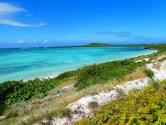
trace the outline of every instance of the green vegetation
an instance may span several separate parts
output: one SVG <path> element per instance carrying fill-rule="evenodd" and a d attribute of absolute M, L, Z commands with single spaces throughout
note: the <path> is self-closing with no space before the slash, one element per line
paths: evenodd
<path fill-rule="evenodd" d="M 164 57 L 160 59 L 157 61 L 161 62 L 165 60 L 166 60 L 166 57 Z"/>
<path fill-rule="evenodd" d="M 153 86 L 149 86 L 143 90 L 141 91 L 136 91 L 129 94 L 130 95 L 122 98 L 119 98 L 106 105 L 95 111 L 95 115 L 91 118 L 87 119 L 86 118 L 74 124 L 77 125 L 111 125 L 109 124 L 118 125 L 165 125 L 166 123 L 166 81 L 163 81 L 159 83 L 160 87 L 160 89 L 156 90 Z"/>
<path fill-rule="evenodd" d="M 166 52 L 166 44 L 153 44 L 149 45 L 142 45 L 147 49 L 154 49 L 159 51 L 160 52 Z"/>
<path fill-rule="evenodd" d="M 58 81 L 56 80 L 42 80 L 36 79 L 34 80 L 30 80 L 26 82 L 20 81 L 12 81 L 6 82 L 2 84 L 0 84 L 0 109 L 2 110 L 1 113 L 2 113 L 5 108 L 6 107 L 20 101 L 25 101 L 37 95 L 44 93 L 53 88 L 58 84 Z"/>
<path fill-rule="evenodd" d="M 2 125 L 9 122 L 12 124 L 21 120 L 20 116 L 22 117 L 27 115 L 32 116 L 32 121 L 38 121 L 44 118 L 41 109 L 46 109 L 44 110 L 45 114 L 47 115 L 48 106 L 49 104 L 49 116 L 58 116 L 54 114 L 62 113 L 60 109 L 61 106 L 63 110 L 66 106 L 66 105 L 88 93 L 93 93 L 90 86 L 93 86 L 97 92 L 103 90 L 103 84 L 108 85 L 112 84 L 113 85 L 126 80 L 126 81 L 144 77 L 145 75 L 150 78 L 153 78 L 154 74 L 151 70 L 143 70 L 146 63 L 145 61 L 138 63 L 134 62 L 139 59 L 137 58 L 126 60 L 109 62 L 105 63 L 92 65 L 84 67 L 74 71 L 65 72 L 57 77 L 52 79 L 41 79 L 30 80 L 25 82 L 21 81 L 10 81 L 0 84 L 0 113 L 7 117 L 2 121 Z M 166 88 L 164 85 L 166 81 L 162 82 L 160 86 L 156 81 L 152 80 L 151 87 L 146 88 L 145 90 L 140 93 L 137 92 L 127 97 L 126 98 L 126 94 L 123 98 L 116 100 L 96 111 L 95 116 L 91 119 L 85 119 L 75 124 L 82 125 L 87 124 L 91 125 L 112 124 L 146 124 L 161 123 L 161 125 L 165 123 L 165 108 L 162 104 L 166 102 L 165 97 L 166 99 L 165 92 Z M 68 83 L 71 79 L 71 84 L 75 83 L 75 89 L 72 88 L 72 91 L 66 92 L 64 97 L 54 98 L 53 100 L 52 96 L 52 89 L 59 88 L 54 90 L 53 91 L 54 94 L 58 92 L 61 87 L 66 83 L 69 85 Z M 157 57 L 161 56 L 161 52 L 166 52 L 166 45 L 138 45 L 143 46 L 148 49 L 157 49 L 159 53 Z M 100 43 L 92 43 L 84 46 L 87 47 L 112 46 L 109 44 L 101 45 Z M 99 106 L 97 102 L 92 102 L 88 105 L 95 110 Z M 45 102 L 44 97 L 48 97 L 48 94 L 50 98 Z M 154 60 L 158 58 L 153 58 L 154 54 L 149 57 Z M 35 108 L 34 112 L 29 107 Z M 76 92 L 75 90 L 81 90 L 83 91 Z M 43 104 L 48 101 L 48 104 L 43 105 Z M 68 114 L 68 110 L 63 114 Z M 141 59 L 145 58 L 145 56 L 142 56 Z M 20 114 L 16 117 L 15 114 Z M 37 115 L 34 118 L 33 114 Z M 67 95 L 67 101 L 65 100 Z M 23 101 L 23 103 L 17 103 Z M 18 106 L 19 104 L 24 106 Z M 23 109 L 24 107 L 26 107 L 24 111 Z M 37 98 L 40 96 L 42 98 Z M 12 114 L 10 118 L 10 113 Z M 15 122 L 11 120 L 16 120 Z M 139 109 L 136 107 L 140 107 Z"/>
<path fill-rule="evenodd" d="M 119 80 L 119 81 L 123 79 L 125 75 L 129 74 L 133 72 L 140 66 L 141 66 L 141 63 L 136 63 L 130 60 L 124 60 L 122 61 L 116 61 L 104 63 L 96 65 L 92 65 L 85 67 L 82 69 L 80 71 L 78 75 L 78 80 L 75 86 L 77 89 L 78 90 L 82 90 L 80 89 L 86 88 L 91 85 L 99 84 L 103 84 L 109 80 Z"/>
<path fill-rule="evenodd" d="M 124 76 L 133 72 L 141 65 L 140 63 L 136 63 L 130 60 L 122 60 L 124 61 L 119 61 L 109 62 L 101 64 L 87 66 L 82 68 L 75 71 L 66 72 L 53 79 L 45 79 L 39 80 L 41 79 L 30 80 L 25 82 L 21 81 L 10 81 L 0 84 L 0 114 L 2 114 L 3 113 L 5 109 L 14 104 L 21 101 L 26 101 L 32 98 L 39 96 L 40 94 L 44 94 L 50 90 L 56 87 L 63 82 L 64 79 L 68 79 L 72 78 L 76 80 L 75 89 L 80 90 L 96 84 L 103 84 L 108 81 L 111 80 L 122 80 Z"/>
<path fill-rule="evenodd" d="M 158 50 L 158 53 L 166 52 L 166 44 L 132 44 L 128 46 L 141 46 L 145 48 L 146 49 L 151 49 Z"/>
<path fill-rule="evenodd" d="M 79 90 L 86 88 L 93 85 L 100 84 L 104 84 L 104 83 L 116 80 L 118 81 L 123 80 L 123 78 L 127 75 L 132 73 L 139 67 L 143 65 L 142 63 L 135 63 L 134 61 L 130 60 L 124 60 L 122 61 L 118 61 L 110 62 L 99 64 L 92 65 L 84 67 L 75 71 L 66 72 L 53 79 L 41 79 L 30 80 L 25 82 L 21 81 L 10 81 L 0 84 L 0 114 L 4 113 L 4 111 L 12 105 L 18 102 L 22 101 L 26 101 L 33 98 L 38 96 L 41 94 L 45 94 L 52 89 L 57 87 L 59 84 L 63 83 L 64 79 L 68 79 L 72 78 L 77 81 L 76 82 L 75 87 L 78 91 Z M 163 51 L 165 51 L 165 49 L 166 45 L 146 45 L 147 48 L 152 49 L 159 49 Z M 91 43 L 84 46 L 92 46 L 90 47 L 97 46 L 111 46 L 111 44 L 95 43 Z M 145 74 L 150 75 L 151 75 L 150 72 L 146 71 Z"/>
<path fill-rule="evenodd" d="M 154 76 L 154 72 L 148 69 L 145 69 L 145 74 L 149 79 L 150 77 L 151 82 L 151 86 L 152 85 L 154 89 L 158 90 L 160 86 L 159 87 L 158 81 L 155 81 Z"/>
<path fill-rule="evenodd" d="M 56 79 L 60 80 L 67 79 L 73 77 L 75 77 L 77 74 L 77 70 L 75 71 L 71 71 L 65 72 L 56 77 Z"/>
<path fill-rule="evenodd" d="M 148 78 L 153 79 L 154 75 L 154 72 L 149 69 L 145 69 L 145 74 Z"/>
<path fill-rule="evenodd" d="M 112 46 L 112 44 L 102 43 L 90 43 L 86 45 L 82 45 L 78 47 L 103 47 Z"/>
<path fill-rule="evenodd" d="M 30 80 L 25 82 L 21 81 L 8 81 L 1 84 L 0 85 L 0 114 L 2 114 L 6 108 L 7 108 L 11 105 L 21 101 L 26 101 L 34 97 L 39 95 L 40 94 L 44 94 L 48 91 L 54 88 L 64 80 L 73 76 L 75 72 L 73 71 L 69 71 L 71 72 L 67 72 L 60 75 L 56 78 L 52 79 L 45 79 L 39 80 L 41 79 Z"/>

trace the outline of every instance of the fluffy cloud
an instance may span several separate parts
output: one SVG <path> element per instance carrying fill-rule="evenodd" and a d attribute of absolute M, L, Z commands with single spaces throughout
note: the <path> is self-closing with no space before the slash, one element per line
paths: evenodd
<path fill-rule="evenodd" d="M 46 24 L 45 23 L 33 24 L 29 24 L 21 22 L 15 20 L 9 19 L 0 19 L 0 24 L 13 26 L 22 27 L 34 27 L 38 28 L 36 27 L 46 26 Z"/>
<path fill-rule="evenodd" d="M 19 21 L 14 18 L 16 15 L 17 14 L 21 13 L 22 12 L 26 12 L 26 10 L 24 8 L 18 7 L 8 3 L 4 3 L 0 2 L 0 24 L 3 25 L 13 26 L 20 27 L 39 27 L 47 25 L 44 23 L 32 24 L 26 23 Z"/>
<path fill-rule="evenodd" d="M 9 16 L 7 15 L 15 14 L 20 12 L 25 11 L 25 9 L 18 7 L 15 6 L 7 3 L 0 3 L 0 16 Z"/>

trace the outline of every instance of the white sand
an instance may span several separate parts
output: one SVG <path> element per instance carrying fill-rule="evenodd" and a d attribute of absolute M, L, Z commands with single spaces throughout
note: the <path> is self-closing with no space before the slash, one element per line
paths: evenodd
<path fill-rule="evenodd" d="M 108 91 L 104 91 L 97 93 L 99 94 L 93 95 L 89 95 L 85 96 L 74 102 L 68 105 L 67 108 L 69 108 L 72 112 L 71 119 L 67 118 L 53 118 L 55 119 L 51 121 L 52 125 L 72 125 L 72 122 L 79 120 L 83 117 L 86 117 L 91 115 L 92 113 L 92 109 L 90 109 L 89 104 L 89 103 L 93 102 L 97 102 L 99 106 L 107 103 L 114 99 L 118 96 L 119 93 L 118 92 L 119 90 L 125 93 L 126 94 L 130 93 L 128 92 L 134 89 L 141 89 L 147 85 L 148 85 L 149 78 L 143 78 L 145 79 L 140 79 L 127 82 L 121 85 L 119 85 L 115 86 L 113 90 Z M 147 67 L 148 68 L 152 70 L 155 74 L 155 80 L 162 80 L 166 78 L 166 61 L 165 61 L 161 63 L 161 67 L 159 69 L 155 68 L 153 64 L 148 64 Z"/>
<path fill-rule="evenodd" d="M 73 113 L 72 117 L 72 121 L 75 121 L 80 119 L 85 116 L 87 116 L 92 112 L 90 108 L 89 107 L 89 103 L 93 102 L 97 102 L 100 105 L 102 105 L 106 103 L 111 101 L 111 100 L 115 99 L 115 98 L 118 94 L 118 90 L 120 90 L 124 92 L 126 94 L 128 94 L 129 91 L 133 89 L 140 89 L 144 87 L 144 86 L 148 84 L 148 79 L 146 78 L 144 79 L 140 79 L 132 81 L 130 81 L 123 84 L 125 85 L 117 85 L 115 88 L 114 86 L 114 90 L 108 91 L 103 91 L 95 95 L 87 96 L 83 97 L 77 101 L 72 103 L 68 105 L 68 108 L 70 108 L 72 112 L 76 112 L 77 113 Z"/>
<path fill-rule="evenodd" d="M 166 77 L 166 61 L 163 62 L 159 65 L 161 65 L 159 69 L 157 69 L 153 64 L 149 64 L 148 63 L 147 68 L 152 70 L 154 72 L 155 76 L 155 80 L 164 80 Z"/>

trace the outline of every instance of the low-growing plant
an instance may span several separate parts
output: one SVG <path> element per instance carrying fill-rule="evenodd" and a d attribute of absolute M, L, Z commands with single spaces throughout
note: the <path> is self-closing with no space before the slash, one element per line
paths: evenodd
<path fill-rule="evenodd" d="M 166 57 L 164 57 L 160 59 L 157 61 L 161 62 L 166 60 Z"/>
<path fill-rule="evenodd" d="M 50 90 L 54 88 L 63 81 L 63 79 L 72 77 L 74 75 L 74 71 L 70 71 L 72 72 L 67 72 L 60 75 L 56 78 L 48 79 L 38 79 L 30 80 L 25 82 L 23 81 L 8 81 L 1 84 L 0 85 L 0 116 L 3 113 L 5 109 L 18 102 L 25 101 L 26 101 L 42 94 L 44 94 Z"/>
<path fill-rule="evenodd" d="M 97 84 L 103 84 L 110 80 L 119 80 L 119 81 L 123 79 L 124 77 L 125 76 L 133 72 L 141 65 L 142 65 L 141 63 L 137 63 L 133 61 L 129 60 L 125 60 L 121 61 L 116 61 L 99 64 L 96 64 L 84 67 L 85 68 L 80 69 L 78 76 L 78 80 L 76 84 L 75 83 L 75 87 L 79 90 L 86 88 L 89 86 Z"/>
<path fill-rule="evenodd" d="M 75 125 L 138 125 L 165 125 L 166 123 L 166 91 L 162 91 L 166 89 L 166 81 L 163 81 L 159 83 L 162 89 L 159 90 L 155 90 L 151 85 L 151 84 L 143 90 L 139 91 L 135 91 L 131 93 L 122 100 L 123 99 L 118 98 L 115 100 L 103 106 L 96 111 L 94 112 L 94 116 L 90 118 L 85 118 L 80 121 L 76 122 Z"/>
<path fill-rule="evenodd" d="M 166 44 L 152 44 L 150 45 L 146 44 L 144 45 L 140 45 L 143 46 L 147 49 L 155 49 L 159 51 L 157 52 L 166 52 Z"/>
<path fill-rule="evenodd" d="M 58 75 L 56 79 L 60 79 L 61 80 L 67 78 L 76 76 L 76 71 L 67 71 L 69 72 L 65 72 L 59 75 Z"/>
<path fill-rule="evenodd" d="M 123 99 L 126 95 L 126 93 L 124 92 L 125 91 L 119 88 L 116 89 L 116 90 L 118 94 L 118 98 L 119 98 Z"/>
<path fill-rule="evenodd" d="M 159 90 L 160 88 L 160 86 L 159 81 L 153 81 L 155 80 L 151 81 L 152 86 L 155 90 Z"/>
<path fill-rule="evenodd" d="M 152 80 L 150 82 L 152 86 L 155 90 L 159 90 L 160 87 L 159 82 L 159 81 L 154 80 L 154 72 L 149 69 L 145 69 L 145 75 Z"/>
<path fill-rule="evenodd" d="M 144 71 L 146 76 L 152 80 L 153 80 L 154 74 L 154 72 L 153 71 L 149 69 L 145 69 L 145 71 Z"/>

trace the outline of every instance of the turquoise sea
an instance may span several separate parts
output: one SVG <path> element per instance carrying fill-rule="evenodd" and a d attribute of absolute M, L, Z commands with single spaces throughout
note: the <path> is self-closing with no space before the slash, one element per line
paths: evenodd
<path fill-rule="evenodd" d="M 90 47 L 66 48 L 43 48 L 11 49 L 0 49 L 0 82 L 6 81 L 9 80 L 22 80 L 33 79 L 39 77 L 44 77 L 48 76 L 57 75 L 63 72 L 67 71 L 81 67 L 91 64 L 98 63 L 115 60 L 119 60 L 142 55 L 149 54 L 150 54 L 156 51 L 152 50 L 147 50 L 141 47 L 128 47 L 121 46 L 117 47 Z"/>

